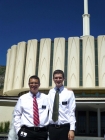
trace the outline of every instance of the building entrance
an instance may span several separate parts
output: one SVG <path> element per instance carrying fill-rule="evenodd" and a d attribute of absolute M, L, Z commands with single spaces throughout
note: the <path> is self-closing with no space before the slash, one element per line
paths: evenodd
<path fill-rule="evenodd" d="M 76 130 L 77 135 L 84 136 L 97 136 L 97 112 L 93 111 L 77 111 L 76 116 L 77 114 L 76 118 L 77 116 L 77 127 L 76 125 L 77 132 Z"/>

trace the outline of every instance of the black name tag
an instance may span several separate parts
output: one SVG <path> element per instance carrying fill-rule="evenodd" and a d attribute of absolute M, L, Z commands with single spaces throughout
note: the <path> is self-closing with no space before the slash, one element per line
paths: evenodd
<path fill-rule="evenodd" d="M 46 109 L 46 106 L 44 105 L 42 105 L 42 109 Z"/>
<path fill-rule="evenodd" d="M 67 105 L 67 101 L 64 102 L 63 100 L 62 105 Z"/>

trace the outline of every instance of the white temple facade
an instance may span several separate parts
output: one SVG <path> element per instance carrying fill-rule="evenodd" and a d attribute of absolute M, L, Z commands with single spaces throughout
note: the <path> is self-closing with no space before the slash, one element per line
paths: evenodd
<path fill-rule="evenodd" d="M 93 36 L 88 35 L 81 38 L 77 37 L 69 37 L 67 41 L 65 38 L 55 38 L 53 42 L 50 38 L 44 38 L 39 41 L 35 39 L 33 40 L 29 40 L 26 42 L 21 42 L 16 45 L 13 45 L 9 50 L 8 48 L 6 70 L 4 88 L 4 96 L 14 96 L 18 97 L 26 93 L 29 89 L 28 84 L 28 80 L 30 76 L 35 75 L 39 75 L 41 84 L 40 91 L 46 93 L 47 95 L 50 88 L 54 87 L 53 79 L 52 78 L 52 74 L 55 69 L 60 69 L 64 71 L 65 75 L 65 79 L 64 86 L 73 90 L 75 94 L 77 107 L 76 112 L 77 123 L 76 126 L 76 134 L 79 135 L 102 136 L 105 132 L 105 122 L 103 118 L 105 118 L 105 112 L 104 108 L 105 100 L 105 36 L 98 36 L 96 40 Z"/>

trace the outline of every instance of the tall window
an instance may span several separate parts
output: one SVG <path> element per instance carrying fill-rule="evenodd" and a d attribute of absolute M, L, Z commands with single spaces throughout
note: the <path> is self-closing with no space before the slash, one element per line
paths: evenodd
<path fill-rule="evenodd" d="M 67 71 L 68 65 L 67 67 L 68 61 L 68 41 L 66 41 L 65 44 L 65 60 L 64 69 L 65 77 L 64 86 L 67 86 Z"/>
<path fill-rule="evenodd" d="M 39 59 L 40 47 L 40 42 L 38 42 L 37 47 L 37 52 L 36 65 L 36 75 L 38 75 L 38 69 L 39 63 Z"/>
<path fill-rule="evenodd" d="M 23 84 L 22 82 L 22 87 L 24 87 L 24 83 L 25 73 L 26 62 L 27 52 L 27 45 L 29 44 L 26 44 L 25 55 L 24 67 L 23 78 L 23 82 L 22 80 Z M 3 88 L 3 87 L 2 86 L 2 88 Z"/>
<path fill-rule="evenodd" d="M 97 112 L 90 111 L 89 114 L 89 133 L 92 137 L 93 134 L 93 136 L 97 136 Z"/>
<path fill-rule="evenodd" d="M 78 129 L 78 133 L 81 134 L 85 134 L 86 132 L 86 111 L 79 111 L 78 114 L 78 127 L 77 125 Z"/>
<path fill-rule="evenodd" d="M 98 86 L 99 85 L 98 76 L 98 50 L 97 46 L 97 42 L 96 38 L 94 42 L 95 44 L 95 85 Z"/>
<path fill-rule="evenodd" d="M 80 75 L 79 80 L 79 85 L 82 86 L 83 86 L 83 44 L 81 39 L 80 41 L 80 50 L 79 48 L 80 52 L 79 51 L 80 55 L 80 63 L 79 67 L 80 65 L 79 70 L 79 77 Z"/>
<path fill-rule="evenodd" d="M 105 133 L 105 112 L 101 112 L 101 136 L 103 137 Z"/>
<path fill-rule="evenodd" d="M 50 57 L 50 67 L 49 80 L 49 86 L 52 86 L 52 76 L 53 64 L 53 56 L 54 46 L 54 42 L 52 40 L 51 44 L 51 48 Z"/>

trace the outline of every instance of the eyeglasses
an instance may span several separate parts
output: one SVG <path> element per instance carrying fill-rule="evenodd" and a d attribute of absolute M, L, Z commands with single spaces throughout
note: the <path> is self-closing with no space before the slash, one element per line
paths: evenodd
<path fill-rule="evenodd" d="M 31 82 L 28 84 L 33 85 L 38 85 L 40 83 L 35 82 Z"/>

